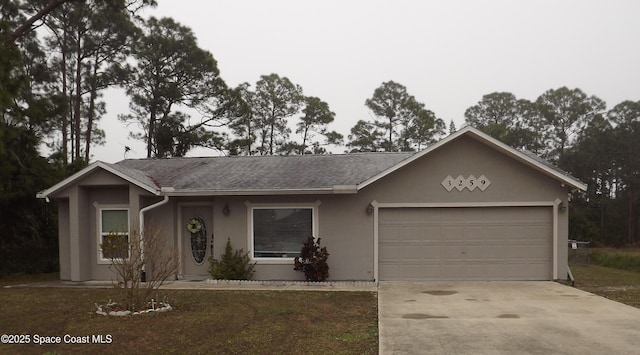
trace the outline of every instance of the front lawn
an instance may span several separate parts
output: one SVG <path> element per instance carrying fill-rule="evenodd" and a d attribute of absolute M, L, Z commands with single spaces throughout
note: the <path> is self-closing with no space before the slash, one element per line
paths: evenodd
<path fill-rule="evenodd" d="M 591 264 L 579 263 L 569 264 L 575 279 L 575 286 L 586 291 L 623 303 L 640 308 L 640 274 L 635 265 L 640 265 L 640 252 L 636 249 L 594 249 Z"/>
<path fill-rule="evenodd" d="M 0 329 L 3 334 L 29 334 L 31 341 L 42 336 L 62 337 L 63 344 L 41 345 L 0 344 L 0 353 L 52 353 L 145 353 L 214 353 L 219 354 L 296 353 L 315 354 L 340 353 L 376 354 L 378 350 L 376 293 L 370 292 L 336 292 L 161 290 L 159 295 L 166 296 L 174 308 L 172 312 L 124 317 L 108 317 L 96 315 L 94 303 L 104 303 L 115 296 L 114 289 L 58 288 L 0 288 Z M 68 334 L 67 340 L 94 341 L 93 336 L 101 335 L 105 344 L 64 344 L 64 336 Z"/>

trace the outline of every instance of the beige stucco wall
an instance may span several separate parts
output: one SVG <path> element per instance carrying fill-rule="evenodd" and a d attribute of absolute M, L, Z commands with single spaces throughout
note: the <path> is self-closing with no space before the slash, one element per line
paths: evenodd
<path fill-rule="evenodd" d="M 567 193 L 558 181 L 542 174 L 487 146 L 468 137 L 460 137 L 459 139 L 439 149 L 386 177 L 362 191 L 376 197 L 379 202 L 467 202 L 552 201 L 556 198 L 567 199 Z M 461 191 L 455 189 L 449 193 L 440 183 L 450 174 L 454 178 L 461 174 L 465 178 L 472 174 L 477 177 L 483 174 L 491 181 L 491 185 L 483 192 L 478 189 L 471 191 L 465 189 Z"/>
<path fill-rule="evenodd" d="M 115 275 L 108 264 L 98 264 L 98 252 L 99 248 L 97 220 L 98 216 L 98 208 L 112 206 L 126 207 L 130 209 L 130 223 L 137 224 L 137 212 L 140 207 L 140 196 L 148 195 L 147 192 L 105 171 L 97 170 L 84 177 L 75 184 L 60 191 L 52 197 L 59 200 L 59 253 L 61 270 L 60 275 L 61 280 L 83 281 L 88 280 L 110 280 L 115 279 Z"/>
<path fill-rule="evenodd" d="M 219 258 L 229 237 L 234 248 L 248 250 L 250 241 L 248 225 L 248 203 L 318 203 L 319 236 L 329 252 L 330 280 L 374 280 L 374 216 L 366 214 L 366 208 L 370 202 L 389 203 L 457 203 L 461 204 L 486 202 L 517 203 L 530 201 L 549 202 L 559 199 L 567 206 L 567 191 L 560 182 L 469 137 L 463 136 L 365 187 L 356 194 L 265 196 L 239 196 L 171 197 L 168 203 L 150 211 L 145 216 L 145 224 L 160 228 L 174 247 L 178 248 L 179 238 L 186 236 L 184 224 L 177 221 L 181 206 L 205 203 L 212 205 L 212 225 L 208 228 L 215 235 L 213 256 Z M 59 199 L 61 278 L 79 281 L 91 279 L 111 280 L 115 276 L 107 265 L 97 263 L 97 214 L 96 205 L 125 204 L 130 207 L 130 220 L 135 225 L 138 220 L 138 210 L 162 199 L 100 169 L 54 196 Z M 281 263 L 258 263 L 254 278 L 264 280 L 303 280 L 303 273 L 293 271 L 292 261 Z M 441 182 L 447 175 L 468 177 L 473 174 L 476 178 L 484 174 L 492 183 L 485 191 L 454 190 L 450 192 L 442 187 Z M 562 278 L 566 275 L 568 211 L 560 211 L 558 215 L 558 275 Z M 230 213 L 226 216 L 222 212 L 225 205 L 229 205 Z M 185 250 L 182 257 L 189 257 Z"/>
<path fill-rule="evenodd" d="M 58 233 L 59 255 L 60 279 L 63 280 L 71 280 L 71 271 L 70 248 L 70 231 L 69 200 L 67 199 L 60 199 L 57 204 L 58 206 Z"/>

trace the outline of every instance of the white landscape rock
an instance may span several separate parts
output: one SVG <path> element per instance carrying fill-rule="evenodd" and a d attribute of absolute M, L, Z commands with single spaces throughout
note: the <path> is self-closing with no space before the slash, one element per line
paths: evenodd
<path fill-rule="evenodd" d="M 153 304 L 155 308 L 151 308 L 141 311 L 132 312 L 128 310 L 120 311 L 112 311 L 106 312 L 104 309 L 107 307 L 112 307 L 118 304 L 109 302 L 106 306 L 96 304 L 96 314 L 106 316 L 122 316 L 137 315 L 155 312 L 165 312 L 173 310 L 172 306 L 166 302 L 153 303 Z M 158 308 L 154 305 L 160 305 Z"/>

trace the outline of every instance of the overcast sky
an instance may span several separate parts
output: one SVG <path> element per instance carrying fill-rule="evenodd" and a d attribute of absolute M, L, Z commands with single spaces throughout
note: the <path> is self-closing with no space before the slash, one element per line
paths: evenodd
<path fill-rule="evenodd" d="M 364 102 L 382 82 L 392 80 L 406 86 L 408 91 L 448 124 L 452 119 L 458 128 L 464 123 L 464 110 L 480 101 L 483 95 L 499 91 L 511 92 L 519 98 L 534 100 L 546 90 L 562 87 L 579 88 L 606 101 L 608 109 L 625 100 L 640 101 L 640 1 L 632 0 L 504 0 L 428 1 L 406 0 L 324 0 L 320 1 L 284 0 L 158 0 L 158 7 L 145 13 L 158 17 L 170 17 L 193 30 L 200 47 L 211 52 L 217 61 L 222 77 L 231 88 L 246 81 L 254 86 L 261 75 L 276 73 L 301 86 L 306 96 L 316 96 L 327 102 L 337 116 L 332 128 L 346 136 L 359 119 L 370 119 L 371 115 Z M 118 114 L 128 112 L 128 97 L 113 91 L 106 95 L 108 112 L 99 125 L 106 130 L 107 145 L 93 149 L 94 160 L 113 162 L 123 159 L 124 145 L 133 148 L 127 158 L 142 158 L 147 153 L 144 144 L 127 138 L 128 129 L 116 119 Z M 190 155 L 219 155 L 215 151 L 199 149 Z"/>

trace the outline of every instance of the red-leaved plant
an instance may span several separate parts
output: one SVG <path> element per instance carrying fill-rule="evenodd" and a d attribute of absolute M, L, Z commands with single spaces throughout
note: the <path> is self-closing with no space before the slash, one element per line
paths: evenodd
<path fill-rule="evenodd" d="M 329 275 L 329 267 L 327 261 L 329 254 L 327 251 L 326 247 L 320 247 L 320 238 L 315 239 L 311 235 L 304 244 L 301 250 L 301 256 L 294 259 L 294 270 L 304 272 L 306 281 L 310 281 L 314 282 L 325 281 Z"/>

